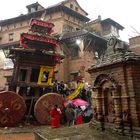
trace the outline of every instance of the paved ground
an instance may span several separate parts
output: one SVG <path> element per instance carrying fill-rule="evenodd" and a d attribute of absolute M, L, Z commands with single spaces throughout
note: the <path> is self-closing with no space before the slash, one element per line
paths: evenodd
<path fill-rule="evenodd" d="M 23 133 L 25 134 L 1 134 L 0 136 L 0 140 L 35 140 L 35 138 L 34 134 L 26 133 L 28 134 Z"/>
<path fill-rule="evenodd" d="M 139 139 L 123 136 L 121 136 L 117 134 L 114 134 L 108 131 L 101 132 L 94 129 L 89 128 L 89 125 L 88 124 L 85 124 L 76 126 L 69 127 L 65 127 L 57 129 L 43 129 L 38 130 L 38 134 L 39 133 L 44 137 L 49 139 L 47 140 L 137 140 Z"/>
<path fill-rule="evenodd" d="M 89 124 L 83 124 L 81 125 L 69 127 L 65 126 L 61 126 L 61 128 L 57 129 L 53 129 L 49 126 L 27 126 L 22 128 L 18 127 L 10 128 L 0 128 L 0 140 L 35 140 L 34 132 L 35 133 L 41 135 L 44 139 L 49 140 L 139 140 L 136 138 L 132 138 L 124 136 L 119 136 L 118 134 L 114 134 L 108 131 L 101 132 L 94 129 L 89 128 Z M 39 140 L 41 140 L 40 138 Z"/>
<path fill-rule="evenodd" d="M 4 127 L 6 128 L 0 128 L 0 140 L 35 140 L 35 136 L 33 132 L 34 132 L 34 128 L 37 128 L 35 127 L 30 126 L 26 127 L 22 127 L 24 128 L 16 127 L 10 128 Z"/>

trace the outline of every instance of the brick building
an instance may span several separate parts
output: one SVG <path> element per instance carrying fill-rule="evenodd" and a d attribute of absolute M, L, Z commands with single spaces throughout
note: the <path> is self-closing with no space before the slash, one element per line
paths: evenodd
<path fill-rule="evenodd" d="M 129 41 L 130 49 L 137 54 L 140 55 L 140 36 L 135 36 L 137 37 L 133 37 L 129 39 Z"/>
<path fill-rule="evenodd" d="M 92 31 L 102 36 L 107 38 L 111 36 L 116 36 L 117 38 L 121 37 L 119 35 L 119 30 L 123 30 L 124 28 L 124 27 L 115 21 L 110 18 L 109 18 L 102 20 L 100 15 L 99 14 L 98 18 L 87 23 L 86 28 L 90 30 L 88 31 Z"/>
<path fill-rule="evenodd" d="M 66 78 L 68 82 L 69 81 L 76 80 L 76 76 L 77 78 L 79 71 L 84 80 L 90 82 L 90 76 L 87 70 L 96 60 L 96 57 L 99 57 L 105 52 L 106 48 L 107 40 L 100 36 L 94 33 L 89 32 L 87 31 L 83 31 L 79 30 L 74 32 L 65 33 L 61 40 L 65 46 L 66 51 L 65 56 L 64 64 L 66 64 L 64 70 L 66 71 L 63 73 L 69 73 L 69 75 L 65 75 L 64 78 Z"/>
<path fill-rule="evenodd" d="M 75 34 L 74 32 L 80 32 L 77 30 L 85 29 L 87 29 L 83 27 L 88 24 L 85 24 L 91 20 L 86 16 L 88 15 L 80 6 L 76 0 L 65 0 L 55 5 L 45 8 L 37 2 L 26 6 L 28 12 L 27 14 L 18 16 L 13 18 L 0 21 L 0 48 L 4 49 L 3 50 L 6 55 L 8 53 L 8 49 L 14 47 L 18 47 L 19 45 L 19 41 L 20 33 L 24 32 L 28 32 L 30 19 L 33 18 L 41 19 L 54 23 L 55 27 L 53 33 L 54 34 L 59 34 L 64 44 L 65 48 L 70 48 L 67 46 L 72 46 L 70 47 L 73 48 L 73 41 L 70 41 L 70 40 L 74 40 L 77 38 L 81 38 L 81 34 L 76 36 L 72 39 L 69 37 L 66 39 L 64 39 L 67 32 L 73 32 L 73 34 Z M 71 60 L 69 55 L 73 55 L 77 52 L 73 50 L 74 54 L 70 53 L 67 53 L 68 56 L 64 62 L 58 65 L 55 72 L 56 72 L 56 78 L 61 81 L 66 81 L 66 82 L 73 79 L 72 75 L 76 75 L 74 73 L 84 68 L 84 73 L 88 74 L 87 73 L 86 70 L 88 66 L 90 66 L 94 60 L 94 59 L 93 55 L 103 52 L 99 49 L 104 47 L 106 43 L 103 46 L 102 42 L 106 42 L 106 40 L 100 36 L 96 36 L 96 33 L 93 29 L 91 34 L 90 32 L 86 33 L 85 34 L 83 40 L 80 44 L 80 49 L 77 50 L 79 55 L 81 55 L 81 56 L 77 58 L 72 59 Z M 5 57 L 2 51 L 1 50 L 0 67 L 0 77 L 4 80 L 0 83 L 0 87 L 4 87 L 6 80 L 4 77 L 8 75 L 11 75 L 12 71 L 12 63 L 7 59 Z M 115 32 L 120 33 L 117 31 L 124 29 L 121 25 L 114 21 L 110 19 L 104 20 L 102 22 L 101 18 L 98 26 L 104 25 L 102 26 L 104 27 L 110 25 L 111 28 L 114 24 L 117 30 Z M 82 48 L 87 48 L 94 48 L 91 55 L 84 50 L 83 52 Z M 91 29 L 92 28 L 97 28 L 97 22 L 90 22 Z M 97 30 L 101 33 L 98 35 L 103 35 L 104 30 Z M 108 34 L 110 35 L 112 31 L 113 30 L 108 30 Z M 68 39 L 69 41 L 70 45 L 67 44 Z M 101 47 L 100 45 L 100 39 L 102 43 Z M 86 66 L 82 64 L 86 62 Z M 3 67 L 4 64 L 7 67 Z M 86 80 L 90 81 L 89 80 L 88 77 Z M 89 56 L 93 56 L 91 57 L 89 59 Z M 96 48 L 97 52 L 96 54 Z M 70 69 L 67 68 L 70 67 Z M 97 42 L 99 43 L 94 43 Z"/>

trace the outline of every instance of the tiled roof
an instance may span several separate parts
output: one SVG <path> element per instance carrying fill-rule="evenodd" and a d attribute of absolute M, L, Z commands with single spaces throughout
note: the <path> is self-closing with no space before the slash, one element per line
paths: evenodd
<path fill-rule="evenodd" d="M 110 23 L 119 29 L 122 30 L 124 29 L 124 27 L 110 18 L 108 18 L 103 20 L 102 19 L 101 24 Z"/>
<path fill-rule="evenodd" d="M 65 40 L 69 39 L 76 38 L 83 36 L 87 36 L 85 35 L 91 36 L 98 39 L 104 40 L 105 42 L 108 41 L 104 38 L 94 33 L 89 32 L 85 30 L 79 30 L 77 31 L 70 32 L 63 34 L 63 37 L 62 35 L 61 40 Z"/>
<path fill-rule="evenodd" d="M 80 31 L 76 31 L 64 33 L 61 39 L 62 40 L 70 39 L 73 38 L 82 36 L 87 34 L 88 32 L 87 31 L 83 31 L 79 30 Z"/>
<path fill-rule="evenodd" d="M 45 11 L 46 10 L 46 13 L 49 14 L 55 11 L 64 11 L 68 14 L 72 14 L 71 15 L 76 17 L 77 18 L 86 22 L 90 20 L 88 17 L 84 16 L 79 13 L 78 13 L 75 11 L 63 5 L 63 2 L 62 2 L 60 3 L 59 3 L 55 5 L 45 8 L 47 9 L 42 10 L 31 13 L 25 14 L 26 15 L 21 15 L 17 17 L 12 18 L 4 20 L 1 20 L 0 22 L 0 26 L 2 26 L 10 24 L 21 21 L 26 20 L 33 18 L 36 18 L 41 16 Z"/>

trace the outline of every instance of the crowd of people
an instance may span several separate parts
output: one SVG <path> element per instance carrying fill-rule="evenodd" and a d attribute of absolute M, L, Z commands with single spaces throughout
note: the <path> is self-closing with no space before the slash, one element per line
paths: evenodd
<path fill-rule="evenodd" d="M 79 106 L 75 107 L 74 105 L 70 104 L 69 104 L 62 110 L 57 106 L 59 105 L 54 105 L 50 110 L 51 122 L 52 128 L 59 128 L 62 121 L 64 125 L 66 124 L 67 126 L 78 125 L 84 123 L 89 123 L 93 116 L 93 112 L 91 106 L 88 105 L 84 110 Z"/>
<path fill-rule="evenodd" d="M 92 107 L 91 102 L 91 96 L 92 92 L 91 91 L 91 87 L 87 84 L 85 82 L 85 85 L 83 89 L 80 92 L 76 98 L 79 99 L 83 100 L 87 102 L 87 105 L 85 106 L 76 106 L 70 102 L 61 110 L 58 106 L 59 105 L 55 105 L 51 108 L 50 113 L 52 124 L 52 128 L 58 128 L 60 127 L 60 123 L 67 124 L 67 126 L 78 125 L 83 123 L 87 123 L 92 119 L 93 115 Z M 71 85 L 62 81 L 61 82 L 55 81 L 54 84 L 53 88 L 53 92 L 55 92 L 61 95 L 65 98 L 74 92 L 74 91 L 77 87 L 77 85 L 73 83 L 72 84 L 74 85 Z"/>
<path fill-rule="evenodd" d="M 53 92 L 55 92 L 61 95 L 65 98 L 69 95 L 73 93 L 77 87 L 78 83 L 77 85 L 77 82 L 64 83 L 63 81 L 60 82 L 56 80 L 54 83 L 53 90 Z M 78 98 L 82 99 L 86 101 L 91 105 L 91 94 L 92 96 L 91 86 L 87 83 L 85 81 L 84 86 L 84 88 L 82 89 L 77 97 Z"/>

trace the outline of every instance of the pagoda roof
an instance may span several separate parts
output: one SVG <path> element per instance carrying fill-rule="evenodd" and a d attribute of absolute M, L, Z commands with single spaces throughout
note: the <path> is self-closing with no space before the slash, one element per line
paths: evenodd
<path fill-rule="evenodd" d="M 56 38 L 48 36 L 43 36 L 31 34 L 26 33 L 22 33 L 20 37 L 21 38 L 20 43 L 21 41 L 21 47 L 22 45 L 22 44 L 26 44 L 29 48 L 32 47 L 30 48 L 43 49 L 49 49 L 47 48 L 53 49 L 53 46 L 59 46 L 60 44 L 58 40 Z"/>
<path fill-rule="evenodd" d="M 105 48 L 106 48 L 107 40 L 104 38 L 94 33 L 89 32 L 85 30 L 80 30 L 78 31 L 66 33 L 62 36 L 60 41 L 65 44 L 70 44 L 67 46 L 74 46 L 72 45 L 76 44 L 76 40 L 79 39 L 81 40 L 82 39 L 87 45 L 84 46 L 84 51 L 89 50 L 94 47 L 95 50 L 99 50 L 100 48 L 98 46 Z M 96 42 L 96 46 L 95 44 Z"/>
<path fill-rule="evenodd" d="M 78 30 L 80 31 L 76 31 L 64 33 L 62 37 L 61 38 L 62 41 L 67 40 L 78 37 L 85 36 L 87 33 L 87 31 L 83 30 Z"/>
<path fill-rule="evenodd" d="M 58 56 L 62 59 L 64 59 L 64 55 L 56 52 L 55 53 L 51 51 L 45 51 L 45 52 L 43 51 L 39 51 L 35 49 L 31 49 L 27 48 L 29 49 L 23 48 L 13 48 L 9 50 L 11 51 L 10 52 L 11 54 L 15 52 L 20 53 L 25 53 L 26 54 L 27 53 L 38 54 L 52 56 Z"/>
<path fill-rule="evenodd" d="M 29 19 L 34 18 L 41 17 L 43 13 L 50 14 L 54 12 L 63 11 L 68 14 L 73 16 L 85 22 L 89 21 L 90 19 L 87 17 L 69 8 L 63 5 L 65 4 L 62 3 L 60 3 L 49 7 L 45 9 L 30 13 L 24 15 L 20 15 L 20 16 L 8 19 L 2 20 L 0 22 L 0 26 L 3 26 L 8 25 L 13 23 L 14 24 L 16 22 L 18 22 L 26 20 L 31 20 Z"/>
<path fill-rule="evenodd" d="M 64 55 L 60 53 L 56 53 L 51 51 L 43 51 L 41 50 L 39 51 L 35 49 L 17 48 L 13 48 L 12 50 L 11 48 L 7 57 L 8 58 L 15 59 L 17 55 L 18 56 L 21 56 L 19 57 L 23 60 L 21 61 L 27 61 L 28 59 L 30 64 L 30 60 L 31 60 L 38 63 L 44 63 L 45 61 L 45 64 L 54 65 L 54 62 L 53 57 L 57 57 L 61 59 L 60 60 L 64 59 L 65 57 Z"/>
<path fill-rule="evenodd" d="M 106 24 L 110 23 L 114 26 L 121 30 L 125 29 L 124 28 L 124 27 L 115 21 L 110 18 L 106 18 L 108 19 L 101 20 L 101 24 Z"/>
<path fill-rule="evenodd" d="M 78 38 L 84 36 L 82 37 L 86 36 L 90 36 L 103 41 L 103 42 L 107 42 L 108 41 L 104 38 L 94 33 L 89 32 L 89 31 L 84 30 L 80 30 L 78 31 L 68 32 L 62 35 L 64 36 L 61 37 L 61 41 L 70 40 L 68 39 Z"/>

